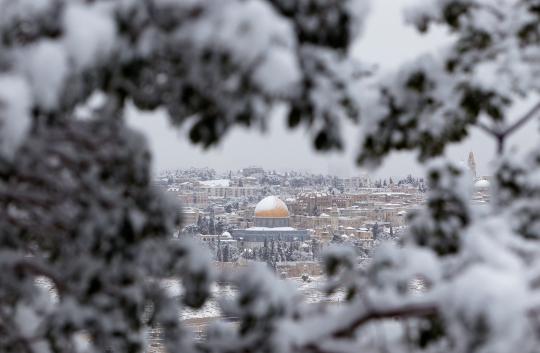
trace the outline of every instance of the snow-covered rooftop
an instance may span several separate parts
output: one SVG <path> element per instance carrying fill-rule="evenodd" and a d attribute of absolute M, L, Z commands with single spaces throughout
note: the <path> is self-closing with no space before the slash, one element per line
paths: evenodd
<path fill-rule="evenodd" d="M 254 231 L 292 231 L 296 230 L 296 228 L 290 227 L 275 227 L 271 228 L 267 227 L 249 227 L 251 228 L 247 228 L 247 230 Z"/>
<path fill-rule="evenodd" d="M 214 180 L 200 181 L 201 184 L 205 186 L 214 187 L 229 187 L 230 185 L 230 180 L 228 179 L 216 179 Z"/>

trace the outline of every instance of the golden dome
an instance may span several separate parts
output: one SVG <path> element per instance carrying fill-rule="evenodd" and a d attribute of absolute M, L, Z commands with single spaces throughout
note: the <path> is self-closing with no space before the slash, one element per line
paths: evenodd
<path fill-rule="evenodd" d="M 258 203 L 255 209 L 255 218 L 289 218 L 289 213 L 288 209 L 286 205 L 282 200 L 275 196 L 268 196 L 262 200 Z"/>

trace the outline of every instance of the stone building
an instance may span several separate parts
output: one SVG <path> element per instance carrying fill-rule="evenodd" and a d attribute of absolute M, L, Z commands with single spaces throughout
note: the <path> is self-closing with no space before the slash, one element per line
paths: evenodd
<path fill-rule="evenodd" d="M 297 199 L 298 209 L 302 214 L 309 215 L 317 215 L 324 212 L 332 206 L 332 195 L 325 192 L 313 191 L 309 191 L 298 194 Z"/>
<path fill-rule="evenodd" d="M 303 241 L 309 240 L 310 236 L 308 231 L 304 229 L 300 230 L 289 226 L 290 222 L 288 209 L 286 205 L 282 200 L 275 196 L 268 196 L 259 202 L 255 208 L 253 220 L 255 226 L 245 229 L 235 229 L 232 234 L 234 239 L 238 241 L 241 248 L 253 248 L 263 246 L 265 241 L 282 241 L 286 242 Z"/>

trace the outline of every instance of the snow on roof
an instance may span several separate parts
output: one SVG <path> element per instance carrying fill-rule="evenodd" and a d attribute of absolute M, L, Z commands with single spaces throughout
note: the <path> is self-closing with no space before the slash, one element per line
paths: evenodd
<path fill-rule="evenodd" d="M 391 196 L 395 195 L 395 196 L 399 195 L 403 196 L 406 195 L 410 195 L 409 193 L 401 192 L 391 192 L 385 191 L 383 192 L 374 192 L 370 194 L 373 195 L 382 195 Z"/>
<path fill-rule="evenodd" d="M 328 196 L 330 195 L 326 192 L 312 191 L 301 192 L 300 195 L 302 197 L 312 197 L 310 198 L 319 197 L 323 197 Z"/>
<path fill-rule="evenodd" d="M 294 231 L 298 229 L 291 227 L 276 227 L 272 228 L 266 227 L 251 227 L 246 229 L 246 230 L 255 231 Z"/>
<path fill-rule="evenodd" d="M 200 181 L 201 184 L 205 186 L 214 187 L 229 187 L 230 185 L 230 180 L 228 179 L 216 179 L 214 180 Z"/>

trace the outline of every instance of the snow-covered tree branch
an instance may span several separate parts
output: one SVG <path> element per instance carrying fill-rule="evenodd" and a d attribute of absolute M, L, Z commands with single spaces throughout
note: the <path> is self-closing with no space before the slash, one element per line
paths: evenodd
<path fill-rule="evenodd" d="M 406 20 L 422 32 L 436 25 L 446 28 L 455 40 L 437 55 L 423 56 L 403 65 L 396 73 L 380 76 L 350 57 L 350 48 L 361 32 L 368 8 L 364 0 L 206 0 L 194 1 L 156 0 L 81 1 L 53 0 L 0 0 L 0 352 L 141 352 L 146 327 L 161 327 L 167 352 L 430 352 L 481 352 L 536 351 L 539 343 L 540 155 L 537 149 L 521 160 L 504 150 L 504 139 L 539 114 L 537 104 L 524 117 L 511 117 L 510 108 L 539 91 L 540 2 L 533 0 L 459 0 L 425 1 L 406 13 Z M 358 162 L 375 165 L 394 150 L 414 150 L 429 167 L 427 204 L 410 216 L 408 232 L 400 244 L 384 244 L 374 252 L 371 263 L 361 265 L 349 249 L 335 249 L 325 255 L 329 292 L 343 290 L 346 299 L 338 306 L 309 306 L 302 304 L 290 288 L 263 268 L 251 269 L 230 278 L 239 288 L 238 296 L 222 305 L 223 312 L 239 319 L 238 325 L 218 323 L 209 328 L 205 342 L 196 344 L 178 320 L 180 306 L 203 306 L 214 278 L 209 255 L 195 244 L 171 238 L 180 221 L 176 205 L 164 197 L 150 182 L 151 157 L 143 135 L 125 126 L 123 111 L 132 102 L 140 110 L 165 109 L 174 125 L 190 123 L 190 140 L 208 146 L 216 143 L 235 125 L 263 127 L 275 106 L 285 106 L 289 127 L 306 125 L 317 149 L 342 148 L 339 125 L 345 118 L 360 123 L 361 136 Z M 493 177 L 492 205 L 479 213 L 469 205 L 469 179 L 460 167 L 444 160 L 426 161 L 443 153 L 447 145 L 461 140 L 479 125 L 499 142 L 500 154 Z M 185 291 L 179 301 L 158 285 L 163 278 L 181 278 Z"/>

